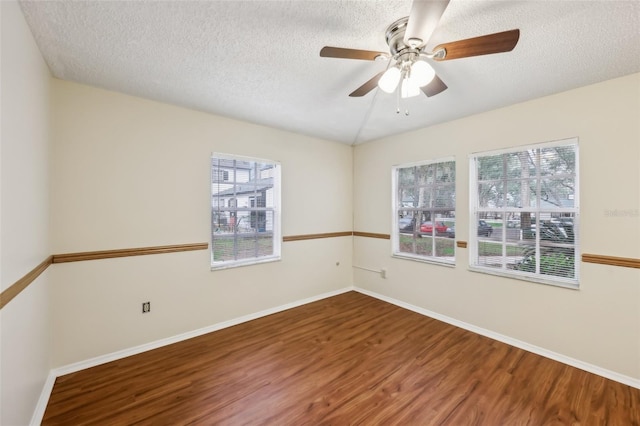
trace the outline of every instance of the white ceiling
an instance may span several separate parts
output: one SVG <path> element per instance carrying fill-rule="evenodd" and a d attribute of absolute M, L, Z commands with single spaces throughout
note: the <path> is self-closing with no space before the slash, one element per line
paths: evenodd
<path fill-rule="evenodd" d="M 360 143 L 640 71 L 640 1 L 518 1 L 452 0 L 427 46 L 518 28 L 521 40 L 512 52 L 433 63 L 433 67 L 449 88 L 438 96 L 409 98 L 402 104 L 411 114 L 396 114 L 396 97 L 376 90 L 361 98 L 351 98 L 347 95 L 386 67 L 386 63 L 319 57 L 319 51 L 325 45 L 370 50 L 389 51 L 383 34 L 390 23 L 410 13 L 411 0 L 359 1 L 232 1 L 21 1 L 22 9 L 45 59 L 55 77 L 348 144 Z"/>

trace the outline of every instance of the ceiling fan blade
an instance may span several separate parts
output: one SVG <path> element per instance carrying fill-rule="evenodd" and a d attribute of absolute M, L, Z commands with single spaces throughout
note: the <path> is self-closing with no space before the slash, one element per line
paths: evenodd
<path fill-rule="evenodd" d="M 384 71 L 382 71 L 354 91 L 348 96 L 353 97 L 361 97 L 365 95 L 375 88 L 377 87 L 377 83 L 384 73 Z"/>
<path fill-rule="evenodd" d="M 436 55 L 433 59 L 439 61 L 491 54 L 512 51 L 516 45 L 519 39 L 520 31 L 518 29 L 486 35 L 482 36 L 443 44 L 436 46 L 433 50 L 434 54 L 443 49 L 447 52 L 443 58 Z"/>
<path fill-rule="evenodd" d="M 448 5 L 450 0 L 414 0 L 413 2 L 406 29 L 404 39 L 405 44 L 409 46 L 415 43 L 415 47 L 421 47 L 427 44 L 440 19 Z M 412 39 L 417 39 L 413 43 Z"/>
<path fill-rule="evenodd" d="M 436 75 L 435 75 L 432 81 L 426 85 L 420 88 L 425 94 L 425 95 L 429 97 L 436 95 L 442 92 L 447 89 L 447 85 Z"/>
<path fill-rule="evenodd" d="M 385 58 L 389 57 L 388 53 L 373 51 L 353 49 L 326 46 L 321 49 L 320 54 L 321 57 L 341 58 L 349 59 L 370 60 L 375 60 L 376 58 L 381 56 Z"/>

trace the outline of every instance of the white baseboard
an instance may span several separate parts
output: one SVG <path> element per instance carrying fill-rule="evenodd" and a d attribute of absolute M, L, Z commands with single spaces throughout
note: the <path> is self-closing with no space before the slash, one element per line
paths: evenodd
<path fill-rule="evenodd" d="M 300 300 L 233 319 L 163 339 L 115 352 L 92 358 L 82 361 L 57 368 L 53 370 L 57 377 L 79 371 L 99 365 L 148 351 L 196 337 L 256 319 L 330 297 L 354 290 L 353 286 L 349 286 L 341 289 Z"/>
<path fill-rule="evenodd" d="M 68 374 L 144 352 L 189 339 L 293 308 L 351 291 L 355 291 L 412 311 L 522 349 L 563 363 L 606 378 L 640 389 L 640 380 L 611 371 L 594 365 L 541 348 L 519 340 L 436 313 L 420 307 L 367 290 L 357 287 L 349 286 L 344 288 L 261 311 L 167 338 L 130 348 L 60 367 L 51 370 L 46 380 L 31 420 L 30 425 L 37 425 L 41 424 L 56 378 Z"/>
<path fill-rule="evenodd" d="M 37 426 L 41 424 L 47 405 L 57 377 L 51 369 L 46 379 L 35 409 L 29 424 L 32 426 Z"/>
<path fill-rule="evenodd" d="M 640 380 L 575 359 L 516 339 L 465 322 L 395 299 L 364 289 L 354 286 L 354 290 L 361 293 L 378 299 L 420 314 L 490 338 L 524 350 L 568 365 L 632 387 L 640 389 Z"/>
<path fill-rule="evenodd" d="M 68 374 L 134 355 L 213 332 L 249 321 L 297 307 L 354 290 L 353 285 L 340 289 L 282 305 L 209 326 L 145 344 L 103 355 L 52 369 L 46 381 L 31 420 L 31 425 L 39 425 L 44 415 L 56 378 Z"/>

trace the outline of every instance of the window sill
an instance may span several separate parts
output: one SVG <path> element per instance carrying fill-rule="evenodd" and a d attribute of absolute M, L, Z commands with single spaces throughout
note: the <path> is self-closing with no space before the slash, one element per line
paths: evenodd
<path fill-rule="evenodd" d="M 450 260 L 446 259 L 432 258 L 428 258 L 416 256 L 412 256 L 407 254 L 392 253 L 392 257 L 399 259 L 409 260 L 441 266 L 453 268 L 455 267 L 455 259 Z"/>
<path fill-rule="evenodd" d="M 580 290 L 579 284 L 579 280 L 567 280 L 563 281 L 544 278 L 539 276 L 533 276 L 517 273 L 480 267 L 472 265 L 468 267 L 468 271 L 504 277 L 522 281 L 526 281 L 574 290 Z"/>
<path fill-rule="evenodd" d="M 256 259 L 248 259 L 245 261 L 239 261 L 226 263 L 216 264 L 211 265 L 211 271 L 221 270 L 235 268 L 260 264 L 267 263 L 276 262 L 281 260 L 281 256 L 272 256 Z"/>

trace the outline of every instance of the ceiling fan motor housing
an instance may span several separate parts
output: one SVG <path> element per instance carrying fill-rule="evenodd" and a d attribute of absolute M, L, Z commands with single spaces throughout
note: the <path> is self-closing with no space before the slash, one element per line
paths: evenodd
<path fill-rule="evenodd" d="M 386 34 L 386 41 L 389 47 L 391 54 L 395 60 L 398 60 L 400 56 L 410 53 L 417 56 L 420 52 L 420 48 L 416 48 L 422 43 L 423 40 L 415 39 L 416 42 L 411 45 L 406 45 L 404 38 L 409 17 L 405 17 L 399 19 L 391 24 L 387 29 Z"/>

